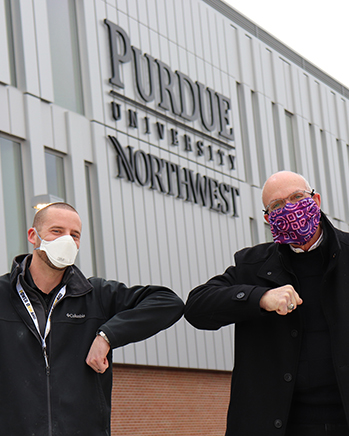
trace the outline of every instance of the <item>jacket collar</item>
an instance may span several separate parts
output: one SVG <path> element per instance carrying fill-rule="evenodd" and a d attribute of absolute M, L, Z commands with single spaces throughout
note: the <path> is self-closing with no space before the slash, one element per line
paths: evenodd
<path fill-rule="evenodd" d="M 74 265 L 67 267 L 67 268 L 62 281 L 62 286 L 67 285 L 67 295 L 76 296 L 84 295 L 92 289 L 92 285 L 86 278 L 80 270 Z M 25 272 L 27 268 L 29 268 L 32 257 L 31 253 L 26 255 L 20 255 L 14 258 L 13 262 L 10 275 L 10 279 L 12 287 L 15 288 L 18 276 L 22 283 L 24 280 Z"/>

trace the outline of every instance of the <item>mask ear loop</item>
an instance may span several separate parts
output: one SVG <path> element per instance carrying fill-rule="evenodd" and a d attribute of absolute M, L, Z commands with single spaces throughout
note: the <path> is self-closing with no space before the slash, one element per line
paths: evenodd
<path fill-rule="evenodd" d="M 36 234 L 42 243 L 43 240 L 38 233 L 35 227 L 33 227 L 34 230 Z M 40 250 L 40 247 L 36 247 L 38 248 L 34 248 L 34 250 Z"/>

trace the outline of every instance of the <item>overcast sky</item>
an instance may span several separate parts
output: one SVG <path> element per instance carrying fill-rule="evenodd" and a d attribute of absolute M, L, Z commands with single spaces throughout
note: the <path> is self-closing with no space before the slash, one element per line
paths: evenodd
<path fill-rule="evenodd" d="M 266 31 L 339 82 L 349 89 L 349 30 L 349 0 L 294 0 L 290 1 L 278 0 L 223 0 Z"/>

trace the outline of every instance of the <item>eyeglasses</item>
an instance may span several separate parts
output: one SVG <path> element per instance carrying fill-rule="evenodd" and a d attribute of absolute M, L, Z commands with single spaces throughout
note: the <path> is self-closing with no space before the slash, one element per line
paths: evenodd
<path fill-rule="evenodd" d="M 291 203 L 294 204 L 303 199 L 308 197 L 309 194 L 312 198 L 316 192 L 313 188 L 311 192 L 304 190 L 300 190 L 296 191 L 291 194 L 286 198 L 282 199 L 276 199 L 271 201 L 266 207 L 263 211 L 264 213 L 268 215 L 272 212 L 278 209 L 282 209 L 287 203 Z"/>

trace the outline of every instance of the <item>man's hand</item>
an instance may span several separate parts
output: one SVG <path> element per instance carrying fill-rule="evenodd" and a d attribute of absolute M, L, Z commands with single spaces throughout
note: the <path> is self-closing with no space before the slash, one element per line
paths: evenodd
<path fill-rule="evenodd" d="M 280 315 L 286 315 L 294 310 L 297 306 L 302 304 L 303 301 L 295 290 L 292 285 L 284 285 L 284 286 L 272 289 L 266 292 L 262 297 L 260 301 L 260 307 L 267 311 L 276 311 Z"/>
<path fill-rule="evenodd" d="M 110 346 L 106 340 L 101 337 L 102 336 L 97 335 L 92 344 L 87 357 L 86 362 L 92 369 L 98 373 L 104 373 L 107 368 L 108 368 L 109 364 L 107 357 L 108 353 L 110 349 Z"/>

